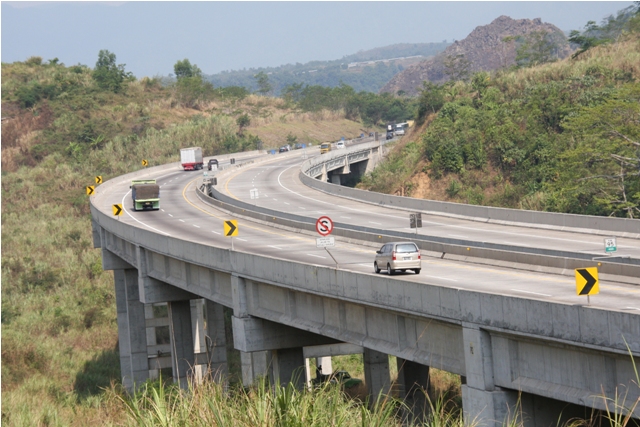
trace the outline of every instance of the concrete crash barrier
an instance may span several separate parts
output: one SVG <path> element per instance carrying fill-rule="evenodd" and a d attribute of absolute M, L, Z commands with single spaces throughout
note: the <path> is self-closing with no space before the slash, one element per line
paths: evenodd
<path fill-rule="evenodd" d="M 332 235 L 370 242 L 383 243 L 400 239 L 414 241 L 423 250 L 458 256 L 480 258 L 535 266 L 534 270 L 542 270 L 546 268 L 567 269 L 571 275 L 574 268 L 583 268 L 592 266 L 594 262 L 591 255 L 578 252 L 561 251 L 508 245 L 431 236 L 422 236 L 411 233 L 382 230 L 335 222 Z M 315 219 L 268 209 L 237 200 L 223 194 L 211 186 L 203 191 L 198 189 L 197 194 L 200 199 L 213 206 L 272 224 L 315 232 Z M 640 277 L 640 259 L 618 259 L 622 262 L 600 260 L 599 273 L 608 274 L 636 279 Z"/>
<path fill-rule="evenodd" d="M 332 184 L 315 178 L 315 172 L 321 165 L 339 154 L 329 153 L 328 157 L 310 159 L 303 163 L 300 174 L 301 181 L 307 186 L 329 194 L 378 205 L 433 214 L 462 217 L 483 222 L 508 223 L 532 227 L 583 230 L 592 234 L 598 234 L 607 235 L 613 233 L 618 233 L 618 237 L 623 237 L 640 239 L 640 219 L 617 218 L 532 211 L 461 204 L 421 199 L 383 194 Z"/>

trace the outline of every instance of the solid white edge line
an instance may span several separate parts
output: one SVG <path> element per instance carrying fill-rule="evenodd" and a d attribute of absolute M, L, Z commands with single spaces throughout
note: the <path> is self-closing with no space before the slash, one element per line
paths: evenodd
<path fill-rule="evenodd" d="M 171 234 L 165 232 L 155 228 L 143 222 L 132 216 L 130 212 L 126 209 L 125 204 L 125 198 L 131 193 L 130 189 L 128 192 L 124 194 L 121 202 L 122 202 L 123 209 L 127 214 L 127 215 L 135 221 L 144 226 L 150 229 L 158 232 L 163 234 L 167 236 L 171 236 Z"/>

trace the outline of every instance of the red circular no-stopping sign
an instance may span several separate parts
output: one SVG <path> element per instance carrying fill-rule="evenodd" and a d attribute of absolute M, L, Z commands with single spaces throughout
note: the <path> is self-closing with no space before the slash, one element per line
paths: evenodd
<path fill-rule="evenodd" d="M 325 216 L 321 216 L 316 222 L 316 229 L 319 234 L 323 236 L 327 236 L 328 235 L 332 232 L 333 228 L 333 223 L 332 221 L 329 217 Z"/>

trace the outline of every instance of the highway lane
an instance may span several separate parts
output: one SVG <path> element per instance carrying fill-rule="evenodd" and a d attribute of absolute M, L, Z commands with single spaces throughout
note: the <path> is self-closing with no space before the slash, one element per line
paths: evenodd
<path fill-rule="evenodd" d="M 300 182 L 298 175 L 302 157 L 284 157 L 278 162 L 251 166 L 238 170 L 235 174 L 225 177 L 216 188 L 237 199 L 263 207 L 314 218 L 321 214 L 330 216 L 336 222 L 411 233 L 417 230 L 409 228 L 409 216 L 412 212 L 355 201 L 326 194 L 309 188 Z M 605 257 L 603 236 L 582 233 L 578 230 L 569 230 L 563 231 L 544 228 L 534 228 L 484 222 L 422 213 L 423 228 L 418 229 L 418 234 L 425 236 L 433 236 L 536 248 L 571 251 L 589 254 L 595 257 Z M 616 256 L 627 256 L 640 259 L 640 240 L 628 238 L 617 238 L 617 249 Z M 260 197 L 256 200 L 251 200 L 249 190 L 253 188 L 257 189 Z"/>
<path fill-rule="evenodd" d="M 157 211 L 132 212 L 128 182 L 113 183 L 99 192 L 96 205 L 102 210 L 111 213 L 111 204 L 122 203 L 126 213 L 118 219 L 136 226 L 199 243 L 225 248 L 231 248 L 232 238 L 223 236 L 223 220 L 234 219 L 229 214 L 203 203 L 195 194 L 196 182 L 202 178 L 201 172 L 185 172 L 177 170 L 162 172 L 156 177 L 161 188 L 161 209 Z M 564 304 L 587 305 L 586 297 L 577 297 L 573 277 L 520 271 L 506 268 L 474 264 L 441 259 L 437 256 L 423 252 L 423 270 L 419 276 L 409 272 L 395 276 L 400 279 L 458 289 L 465 289 L 506 295 L 535 300 L 553 301 Z M 254 221 L 239 219 L 239 235 L 233 238 L 234 250 L 314 265 L 336 267 L 333 259 L 325 249 L 315 247 L 316 234 L 294 230 L 274 228 Z M 637 286 L 601 281 L 599 295 L 591 297 L 591 308 L 632 312 L 640 314 L 640 290 Z M 365 244 L 353 244 L 337 239 L 336 246 L 328 250 L 339 262 L 339 269 L 373 275 L 373 260 L 376 247 Z M 272 178 L 276 171 L 267 169 L 261 175 L 260 180 Z"/>

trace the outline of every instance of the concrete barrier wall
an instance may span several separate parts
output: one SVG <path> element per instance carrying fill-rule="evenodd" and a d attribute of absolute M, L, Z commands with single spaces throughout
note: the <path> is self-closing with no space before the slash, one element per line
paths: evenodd
<path fill-rule="evenodd" d="M 340 223 L 334 223 L 333 235 L 381 244 L 398 239 L 414 241 L 424 250 L 466 257 L 489 259 L 532 266 L 528 269 L 535 271 L 544 271 L 549 268 L 566 269 L 572 274 L 575 268 L 593 267 L 594 263 L 590 255 L 578 252 L 560 251 L 472 241 L 432 236 L 422 236 L 411 233 L 392 231 L 384 231 L 372 228 Z M 242 215 L 254 218 L 269 223 L 315 232 L 315 219 L 268 209 L 237 200 L 223 194 L 211 187 L 215 197 L 210 197 L 198 189 L 197 196 L 209 204 Z M 640 278 L 640 260 L 630 259 L 620 259 L 621 262 L 599 261 L 599 272 L 632 278 Z"/>
<path fill-rule="evenodd" d="M 300 179 L 305 185 L 332 195 L 349 198 L 378 205 L 430 213 L 475 218 L 487 222 L 504 222 L 572 229 L 583 229 L 592 232 L 605 233 L 615 233 L 619 237 L 640 238 L 640 219 L 634 219 L 616 218 L 520 210 L 503 208 L 480 206 L 420 199 L 390 195 L 351 188 L 328 183 L 308 176 L 307 171 L 322 162 L 328 160 L 316 157 L 308 160 L 301 166 Z"/>

